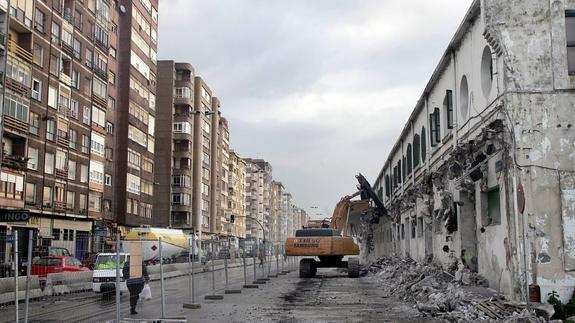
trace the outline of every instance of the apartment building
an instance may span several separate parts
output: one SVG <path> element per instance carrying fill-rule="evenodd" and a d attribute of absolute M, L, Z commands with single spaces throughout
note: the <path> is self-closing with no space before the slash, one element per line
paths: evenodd
<path fill-rule="evenodd" d="M 217 209 L 215 210 L 216 216 L 216 227 L 215 231 L 221 236 L 231 236 L 233 231 L 233 225 L 229 222 L 231 213 L 228 207 L 229 191 L 229 181 L 230 173 L 229 166 L 230 162 L 229 133 L 228 121 L 224 118 L 220 117 L 218 122 L 217 133 L 217 148 L 216 169 L 217 181 L 215 186 L 217 191 L 216 196 L 216 201 Z"/>
<path fill-rule="evenodd" d="M 28 222 L 0 225 L 0 231 L 19 230 L 23 236 L 27 230 L 35 230 L 45 240 L 41 243 L 56 245 L 64 241 L 80 259 L 90 248 L 89 234 L 93 229 L 104 233 L 114 227 L 114 217 L 110 211 L 110 201 L 105 199 L 107 180 L 113 171 L 110 147 L 114 146 L 114 133 L 116 93 L 114 89 L 117 80 L 112 72 L 116 67 L 118 20 L 117 7 L 101 0 L 85 1 L 11 1 L 9 9 L 6 2 L 0 3 L 5 30 L 0 38 L 5 55 L 6 71 L 4 88 L 2 135 L 3 148 L 2 160 L 0 209 L 16 209 L 31 213 Z"/>
<path fill-rule="evenodd" d="M 282 226 L 284 222 L 282 216 L 282 198 L 284 190 L 284 187 L 282 183 L 277 181 L 272 181 L 271 205 L 272 223 L 272 227 L 270 239 L 273 243 L 280 244 L 285 242 L 286 237 L 282 235 Z"/>
<path fill-rule="evenodd" d="M 119 0 L 118 4 L 119 18 L 119 42 L 116 50 L 118 59 L 117 80 L 116 127 L 115 131 L 116 141 L 113 151 L 114 173 L 109 180 L 113 189 L 112 209 L 119 224 L 129 227 L 152 224 L 154 186 L 154 165 L 156 102 L 157 46 L 158 0 Z"/>
<path fill-rule="evenodd" d="M 231 226 L 231 236 L 242 239 L 246 237 L 246 212 L 246 163 L 235 151 L 231 150 L 229 153 L 228 176 L 228 200 L 227 211 L 230 215 L 234 215 L 234 222 Z"/>
<path fill-rule="evenodd" d="M 284 191 L 282 198 L 282 216 L 284 220 L 282 222 L 283 227 L 282 228 L 282 235 L 286 237 L 291 237 L 294 231 L 293 212 L 292 196 L 290 192 Z"/>
<path fill-rule="evenodd" d="M 554 1 L 552 6 L 540 1 L 489 1 L 475 1 L 455 34 L 383 166 L 374 186 L 392 216 L 373 226 L 374 256 L 395 254 L 422 260 L 431 260 L 446 266 L 458 263 L 484 276 L 492 288 L 497 289 L 516 299 L 526 299 L 529 284 L 539 285 L 544 302 L 549 292 L 556 291 L 565 303 L 573 294 L 575 261 L 573 192 L 575 188 L 575 136 L 572 129 L 575 120 L 572 108 L 575 103 L 574 86 L 575 61 L 572 54 L 572 41 L 575 37 L 575 4 L 570 1 Z"/>
<path fill-rule="evenodd" d="M 262 228 L 264 221 L 264 201 L 263 197 L 264 185 L 264 172 L 257 163 L 252 162 L 252 159 L 244 158 L 243 160 L 246 164 L 246 183 L 245 187 L 246 193 L 246 215 L 248 218 L 246 222 L 246 238 L 263 239 L 263 233 Z"/>

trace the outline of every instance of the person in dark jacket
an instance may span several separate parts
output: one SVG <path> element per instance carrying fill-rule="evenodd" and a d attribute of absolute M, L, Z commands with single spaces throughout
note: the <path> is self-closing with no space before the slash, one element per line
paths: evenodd
<path fill-rule="evenodd" d="M 144 287 L 144 284 L 149 282 L 149 277 L 147 269 L 143 261 L 142 264 L 142 277 L 130 277 L 130 259 L 124 265 L 122 270 L 123 276 L 126 281 L 127 287 L 129 291 L 130 295 L 130 314 L 137 314 L 136 310 L 136 306 L 138 301 L 139 295 L 142 291 Z"/>

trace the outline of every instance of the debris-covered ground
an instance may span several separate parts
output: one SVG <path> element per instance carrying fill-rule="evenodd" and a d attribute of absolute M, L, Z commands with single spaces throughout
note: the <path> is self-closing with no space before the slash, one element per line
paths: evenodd
<path fill-rule="evenodd" d="M 539 317 L 533 312 L 527 311 L 524 305 L 506 300 L 503 295 L 488 287 L 486 280 L 477 274 L 461 268 L 455 272 L 450 273 L 435 264 L 420 264 L 410 259 L 388 258 L 380 258 L 364 270 L 364 274 L 376 276 L 378 282 L 384 286 L 388 297 L 393 297 L 414 304 L 423 315 L 436 318 L 440 318 L 453 322 L 487 321 L 492 322 L 546 322 L 545 318 Z"/>

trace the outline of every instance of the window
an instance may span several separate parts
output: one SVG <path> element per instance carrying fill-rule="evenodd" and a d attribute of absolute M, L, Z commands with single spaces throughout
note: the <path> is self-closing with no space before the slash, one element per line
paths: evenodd
<path fill-rule="evenodd" d="M 152 173 L 153 171 L 153 161 L 149 159 L 145 158 L 142 158 L 142 170 L 148 172 Z"/>
<path fill-rule="evenodd" d="M 420 138 L 419 134 L 415 134 L 414 136 L 413 145 L 413 168 L 416 168 L 418 165 L 419 167 L 420 159 Z"/>
<path fill-rule="evenodd" d="M 93 51 L 91 49 L 87 48 L 86 48 L 85 52 L 86 62 L 86 66 L 92 68 L 93 64 Z"/>
<path fill-rule="evenodd" d="M 109 122 L 106 122 L 106 130 L 108 134 L 113 134 L 114 132 L 114 127 L 113 123 Z"/>
<path fill-rule="evenodd" d="M 85 106 L 83 108 L 83 113 L 82 118 L 83 116 L 83 122 L 84 124 L 91 125 L 91 117 L 90 108 Z"/>
<path fill-rule="evenodd" d="M 441 142 L 440 135 L 440 113 L 439 108 L 434 108 L 434 112 L 430 114 L 430 140 L 431 146 L 436 146 L 437 143 Z"/>
<path fill-rule="evenodd" d="M 71 32 L 66 29 L 62 29 L 61 38 L 62 36 L 62 43 L 63 43 L 71 47 L 73 47 L 73 38 Z"/>
<path fill-rule="evenodd" d="M 97 155 L 104 156 L 105 150 L 105 138 L 94 131 L 91 134 L 91 152 Z"/>
<path fill-rule="evenodd" d="M 567 49 L 568 74 L 575 74 L 575 11 L 571 10 L 567 10 L 565 14 L 566 35 Z"/>
<path fill-rule="evenodd" d="M 43 191 L 43 201 L 42 199 L 43 206 L 48 207 L 52 207 L 53 195 L 53 188 L 49 186 L 44 186 Z"/>
<path fill-rule="evenodd" d="M 141 185 L 140 177 L 137 176 L 129 173 L 127 175 L 127 191 L 131 193 L 139 195 L 141 190 L 140 183 Z"/>
<path fill-rule="evenodd" d="M 117 51 L 114 47 L 110 47 L 109 51 L 109 55 L 114 58 L 118 57 L 117 56 Z"/>
<path fill-rule="evenodd" d="M 192 96 L 192 90 L 188 87 L 176 87 L 175 90 L 175 97 L 178 98 L 191 98 Z"/>
<path fill-rule="evenodd" d="M 56 152 L 56 163 L 55 168 L 61 171 L 67 171 L 67 154 L 65 151 L 58 149 Z"/>
<path fill-rule="evenodd" d="M 385 187 L 386 195 L 388 198 L 391 194 L 391 186 L 390 179 L 389 175 L 386 175 L 385 178 Z"/>
<path fill-rule="evenodd" d="M 75 207 L 75 192 L 69 191 L 67 193 L 66 204 L 68 209 L 74 209 Z"/>
<path fill-rule="evenodd" d="M 408 144 L 407 149 L 407 173 L 408 175 L 411 174 L 413 168 L 412 159 L 412 145 L 410 144 Z"/>
<path fill-rule="evenodd" d="M 6 93 L 5 95 L 4 114 L 10 116 L 26 123 L 28 123 L 29 111 L 29 101 L 18 96 L 16 96 Z"/>
<path fill-rule="evenodd" d="M 48 106 L 49 106 L 55 109 L 57 106 L 58 93 L 57 89 L 51 86 L 49 86 L 48 97 Z"/>
<path fill-rule="evenodd" d="M 191 134 L 191 124 L 188 122 L 174 122 L 173 125 L 173 132 L 176 133 L 182 133 Z"/>
<path fill-rule="evenodd" d="M 104 99 L 108 98 L 107 93 L 107 87 L 106 83 L 103 82 L 97 78 L 94 78 L 93 81 L 93 93 L 98 96 Z"/>
<path fill-rule="evenodd" d="M 81 172 L 80 181 L 82 183 L 87 183 L 88 181 L 88 175 L 89 177 L 88 170 L 88 166 L 83 164 L 81 164 L 80 167 L 80 174 Z"/>
<path fill-rule="evenodd" d="M 76 149 L 77 135 L 77 131 L 73 129 L 69 129 L 68 134 L 69 132 L 69 148 L 72 149 Z"/>
<path fill-rule="evenodd" d="M 84 88 L 84 92 L 87 96 L 91 96 L 92 94 L 92 78 L 90 77 L 85 77 Z"/>
<path fill-rule="evenodd" d="M 143 180 L 141 182 L 141 192 L 148 195 L 152 196 L 153 194 L 153 184 L 154 183 Z"/>
<path fill-rule="evenodd" d="M 78 60 L 80 60 L 82 56 L 81 55 L 81 43 L 78 39 L 74 38 L 73 41 L 73 53 L 74 57 Z"/>
<path fill-rule="evenodd" d="M 411 237 L 412 239 L 416 238 L 417 224 L 416 220 L 411 220 Z"/>
<path fill-rule="evenodd" d="M 32 80 L 31 97 L 36 100 L 41 101 L 42 84 L 41 81 L 37 80 L 38 79 L 34 79 Z"/>
<path fill-rule="evenodd" d="M 141 162 L 141 158 L 140 154 L 134 151 L 135 150 L 128 149 L 128 166 L 138 170 L 140 169 Z"/>
<path fill-rule="evenodd" d="M 69 102 L 71 102 L 70 106 L 70 110 L 69 117 L 71 117 L 77 120 L 79 117 L 79 102 L 73 99 Z"/>
<path fill-rule="evenodd" d="M 52 26 L 51 31 L 52 42 L 56 44 L 59 44 L 60 40 L 60 25 L 54 22 L 52 22 Z"/>
<path fill-rule="evenodd" d="M 70 160 L 69 162 L 68 160 L 68 179 L 71 180 L 76 180 L 76 161 L 74 161 Z"/>
<path fill-rule="evenodd" d="M 172 204 L 175 205 L 190 205 L 191 203 L 191 196 L 190 194 L 180 193 L 172 193 Z M 206 205 L 205 201 L 202 200 L 202 206 L 204 206 L 205 208 Z"/>
<path fill-rule="evenodd" d="M 129 125 L 128 132 L 128 138 L 139 144 L 144 147 L 147 147 L 147 136 L 144 132 L 137 128 L 131 125 Z"/>
<path fill-rule="evenodd" d="M 424 162 L 425 162 L 426 158 L 426 131 L 425 127 L 422 127 L 421 138 L 421 161 Z"/>
<path fill-rule="evenodd" d="M 106 160 L 111 161 L 113 160 L 113 149 L 110 147 L 106 147 L 105 150 L 105 156 Z"/>
<path fill-rule="evenodd" d="M 59 76 L 60 70 L 60 57 L 52 54 L 50 56 L 50 73 L 56 76 Z"/>
<path fill-rule="evenodd" d="M 99 127 L 104 128 L 105 128 L 106 124 L 106 120 L 105 111 L 102 110 L 95 107 L 92 107 L 92 123 L 94 123 L 98 125 Z"/>
<path fill-rule="evenodd" d="M 407 163 L 406 158 L 407 157 L 403 156 L 402 161 L 402 178 L 404 182 L 407 176 Z"/>
<path fill-rule="evenodd" d="M 423 217 L 419 217 L 417 220 L 417 237 L 423 237 Z"/>
<path fill-rule="evenodd" d="M 41 67 L 43 67 L 44 53 L 44 49 L 43 47 L 36 43 L 34 43 L 33 48 L 33 62 L 37 65 Z"/>
<path fill-rule="evenodd" d="M 443 104 L 444 112 L 446 116 L 446 123 L 447 129 L 453 129 L 454 124 L 453 119 L 453 104 L 452 91 L 450 90 L 446 90 L 446 93 Z"/>
<path fill-rule="evenodd" d="M 45 156 L 44 168 L 44 172 L 47 174 L 54 174 L 54 162 L 55 162 L 53 153 L 46 153 Z"/>
<path fill-rule="evenodd" d="M 33 112 L 30 112 L 29 115 L 29 129 L 30 133 L 37 135 L 39 135 L 39 131 L 40 119 L 39 115 Z"/>
<path fill-rule="evenodd" d="M 116 74 L 111 71 L 109 71 L 108 76 L 108 82 L 112 85 L 114 85 L 116 82 Z"/>
<path fill-rule="evenodd" d="M 104 181 L 104 165 L 101 163 L 94 160 L 90 160 L 90 183 L 99 184 L 99 185 L 103 185 Z"/>
<path fill-rule="evenodd" d="M 108 107 L 113 110 L 116 108 L 116 101 L 113 97 L 109 96 L 108 99 Z"/>
<path fill-rule="evenodd" d="M 82 150 L 81 148 L 82 153 L 89 153 L 90 147 L 90 140 L 89 136 L 85 135 L 82 135 Z"/>
<path fill-rule="evenodd" d="M 60 229 L 54 228 L 52 230 L 52 234 L 53 240 L 60 240 Z"/>
<path fill-rule="evenodd" d="M 79 208 L 81 211 L 85 211 L 87 206 L 87 195 L 85 194 L 80 193 L 79 196 Z"/>
<path fill-rule="evenodd" d="M 28 147 L 28 151 L 27 155 L 28 159 L 29 157 L 27 167 L 31 170 L 37 170 L 38 168 L 38 149 L 32 148 L 33 147 Z"/>
<path fill-rule="evenodd" d="M 46 32 L 45 31 L 45 13 L 40 10 L 36 8 L 35 15 L 35 24 L 34 26 L 36 30 L 42 33 Z"/>
<path fill-rule="evenodd" d="M 102 210 L 102 193 L 93 191 L 89 191 L 89 200 L 88 207 L 89 211 L 97 212 L 101 212 Z"/>
<path fill-rule="evenodd" d="M 71 76 L 72 86 L 73 87 L 79 90 L 80 88 L 80 75 L 79 71 L 75 70 L 72 70 Z"/>
<path fill-rule="evenodd" d="M 497 188 L 490 190 L 486 193 L 482 193 L 482 204 L 487 204 L 483 208 L 483 226 L 486 226 L 494 224 L 501 224 L 500 195 L 500 190 L 497 186 Z"/>
<path fill-rule="evenodd" d="M 30 183 L 26 183 L 25 202 L 29 204 L 35 204 L 36 202 L 36 184 Z"/>
<path fill-rule="evenodd" d="M 105 174 L 105 178 L 104 179 L 105 185 L 110 186 L 112 185 L 112 176 L 109 174 Z"/>
<path fill-rule="evenodd" d="M 56 124 L 55 120 L 49 119 L 47 120 L 46 121 L 46 140 L 54 141 L 55 140 L 56 132 Z"/>

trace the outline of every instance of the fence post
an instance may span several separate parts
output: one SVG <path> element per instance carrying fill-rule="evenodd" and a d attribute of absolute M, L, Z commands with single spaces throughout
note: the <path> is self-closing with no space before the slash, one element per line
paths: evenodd
<path fill-rule="evenodd" d="M 18 288 L 19 290 L 18 281 L 19 272 L 18 251 L 18 231 L 14 229 L 14 236 L 13 234 L 14 240 L 13 246 L 14 248 L 14 257 L 15 289 L 15 322 L 19 322 L 19 309 Z"/>
<path fill-rule="evenodd" d="M 188 265 L 190 271 L 189 275 L 190 293 L 190 304 L 183 304 L 184 308 L 192 309 L 196 309 L 201 308 L 201 304 L 195 304 L 195 285 L 194 264 L 194 260 L 196 249 L 195 233 L 192 233 L 190 240 L 191 241 L 190 246 L 188 260 L 189 264 Z"/>
<path fill-rule="evenodd" d="M 160 276 L 161 296 L 161 310 L 162 318 L 166 318 L 165 311 L 165 301 L 164 280 L 163 264 L 162 243 L 162 239 L 160 236 L 158 240 L 159 245 L 159 249 L 160 267 Z"/>
<path fill-rule="evenodd" d="M 253 283 L 255 284 L 257 280 L 256 265 L 256 252 L 258 252 L 258 243 L 256 240 L 255 247 L 252 251 L 253 265 L 253 276 L 254 278 Z"/>
<path fill-rule="evenodd" d="M 116 323 L 119 323 L 121 318 L 120 312 L 121 308 L 121 306 L 120 301 L 121 303 L 120 294 L 121 283 L 120 274 L 120 235 L 117 231 L 116 234 L 116 265 L 115 263 L 116 271 L 116 283 L 115 287 L 116 309 Z"/>
<path fill-rule="evenodd" d="M 25 296 L 25 304 L 24 323 L 28 323 L 29 309 L 29 300 L 30 294 L 29 296 L 30 284 L 31 275 L 32 257 L 33 234 L 33 231 L 29 229 L 28 234 L 28 238 L 27 271 L 26 285 Z"/>
<path fill-rule="evenodd" d="M 215 270 L 214 257 L 215 259 L 214 252 L 214 242 L 216 242 L 212 240 L 210 241 L 211 249 L 211 255 L 212 253 L 211 260 L 212 281 L 212 295 L 207 295 L 206 294 L 205 299 L 212 300 L 221 300 L 224 298 L 223 295 L 216 295 L 215 292 Z"/>

